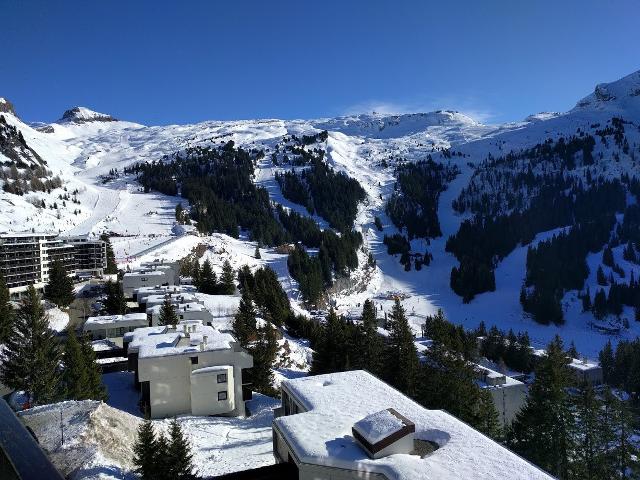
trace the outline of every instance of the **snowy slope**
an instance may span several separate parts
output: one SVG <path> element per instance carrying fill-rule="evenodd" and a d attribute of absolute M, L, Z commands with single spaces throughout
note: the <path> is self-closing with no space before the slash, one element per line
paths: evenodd
<path fill-rule="evenodd" d="M 175 239 L 173 210 L 180 199 L 155 193 L 143 194 L 133 178 L 122 175 L 105 179 L 111 171 L 142 161 L 155 161 L 197 145 L 219 145 L 230 140 L 244 147 L 264 149 L 267 154 L 257 167 L 255 181 L 266 187 L 273 201 L 304 214 L 305 209 L 284 199 L 273 176 L 283 168 L 273 165 L 268 156 L 283 137 L 329 131 L 328 140 L 321 145 L 331 166 L 358 180 L 368 195 L 360 207 L 355 227 L 362 232 L 366 242 L 360 255 L 362 265 L 368 252 L 373 252 L 378 267 L 353 271 L 351 286 L 334 294 L 341 312 L 357 314 L 365 298 L 373 298 L 384 309 L 390 308 L 392 294 L 400 292 L 409 297 L 404 301 L 417 332 L 426 315 L 441 307 L 452 321 L 474 328 L 481 320 L 505 329 L 528 330 L 535 344 L 542 345 L 557 333 L 575 342 L 580 352 L 593 357 L 608 337 L 589 328 L 590 315 L 581 314 L 570 294 L 565 298 L 567 323 L 564 327 L 539 326 L 524 315 L 516 296 L 524 277 L 525 247 L 517 248 L 497 266 L 497 291 L 480 295 L 467 305 L 449 289 L 449 274 L 457 259 L 443 250 L 447 237 L 456 232 L 464 217 L 455 213 L 451 205 L 473 176 L 475 166 L 487 158 L 530 147 L 547 139 L 574 135 L 579 128 L 587 132 L 592 124 L 605 123 L 615 114 L 635 123 L 636 129 L 628 128 L 630 137 L 640 144 L 637 127 L 640 123 L 640 71 L 616 81 L 598 86 L 567 113 L 537 113 L 520 122 L 498 125 L 484 125 L 458 112 L 446 111 L 398 115 L 366 114 L 315 120 L 277 120 L 211 121 L 190 125 L 147 126 L 120 120 L 79 106 L 67 111 L 59 121 L 35 129 L 21 121 L 3 101 L 0 105 L 7 122 L 21 131 L 27 144 L 40 155 L 52 172 L 62 177 L 68 192 L 76 190 L 79 203 L 67 203 L 56 210 L 49 208 L 65 190 L 19 196 L 0 192 L 0 230 L 56 230 L 75 234 L 109 232 L 123 236 L 113 240 L 120 263 L 134 263 L 148 255 L 178 258 L 195 245 Z M 428 248 L 434 257 L 433 263 L 421 271 L 405 272 L 397 258 L 389 257 L 382 242 L 383 236 L 397 231 L 384 212 L 384 205 L 394 189 L 394 166 L 399 162 L 425 159 L 429 154 L 435 160 L 456 163 L 462 172 L 441 196 L 438 210 L 443 236 L 432 240 Z M 254 243 L 216 235 L 204 241 L 215 251 L 224 249 L 233 264 L 271 264 L 297 307 L 297 284 L 288 276 L 285 257 L 266 250 L 260 263 L 252 259 Z M 605 175 L 617 176 L 638 167 L 625 158 L 606 167 Z M 385 227 L 381 233 L 372 225 L 375 215 L 381 218 Z M 441 152 L 448 149 L 464 153 L 446 160 Z M 427 246 L 423 240 L 413 240 L 414 251 L 423 251 Z M 631 329 L 621 336 L 634 337 L 639 331 L 632 321 Z M 44 209 L 37 206 L 43 199 L 48 206 Z M 324 229 L 327 223 L 315 217 Z M 549 234 L 541 232 L 536 241 Z"/>

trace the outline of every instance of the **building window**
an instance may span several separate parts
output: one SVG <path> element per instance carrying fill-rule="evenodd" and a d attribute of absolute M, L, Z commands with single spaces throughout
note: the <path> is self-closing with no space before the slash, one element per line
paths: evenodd
<path fill-rule="evenodd" d="M 218 374 L 217 377 L 217 383 L 226 383 L 227 381 L 227 374 Z"/>
<path fill-rule="evenodd" d="M 197 365 L 198 363 L 198 358 L 197 356 L 195 357 L 190 357 L 191 364 L 193 365 Z"/>
<path fill-rule="evenodd" d="M 218 401 L 222 401 L 227 400 L 227 392 L 225 391 L 219 391 L 218 394 Z"/>

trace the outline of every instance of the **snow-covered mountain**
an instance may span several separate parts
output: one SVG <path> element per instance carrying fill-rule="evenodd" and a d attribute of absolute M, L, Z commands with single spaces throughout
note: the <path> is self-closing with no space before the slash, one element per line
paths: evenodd
<path fill-rule="evenodd" d="M 360 204 L 354 228 L 364 236 L 364 248 L 359 254 L 363 266 L 370 251 L 376 259 L 376 268 L 353 271 L 351 281 L 333 294 L 340 312 L 356 314 L 365 298 L 372 298 L 386 310 L 394 293 L 406 294 L 405 304 L 417 332 L 426 315 L 441 307 L 452 321 L 474 328 L 480 321 L 505 329 L 528 330 L 535 344 L 542 344 L 558 332 L 575 343 L 581 352 L 593 356 L 609 337 L 590 326 L 591 314 L 581 312 L 576 292 L 569 292 L 563 299 L 567 322 L 562 326 L 540 326 L 523 313 L 518 297 L 524 277 L 527 246 L 519 246 L 496 265 L 496 291 L 483 293 L 466 305 L 450 288 L 450 271 L 459 261 L 445 249 L 448 236 L 455 234 L 470 212 L 457 213 L 451 205 L 477 175 L 476 168 L 490 155 L 495 158 L 540 144 L 589 132 L 594 135 L 616 116 L 628 122 L 625 129 L 630 153 L 613 156 L 612 144 L 599 144 L 594 148 L 599 173 L 612 177 L 637 173 L 636 155 L 640 155 L 640 71 L 616 81 L 600 85 L 567 113 L 536 113 L 519 122 L 487 126 L 461 113 L 450 111 L 396 115 L 366 114 L 314 120 L 283 120 L 209 121 L 191 125 L 148 126 L 121 120 L 79 106 L 66 111 L 56 123 L 28 125 L 18 118 L 9 102 L 0 98 L 0 115 L 5 125 L 19 132 L 25 144 L 8 148 L 25 158 L 33 151 L 32 162 L 40 158 L 45 169 L 62 180 L 60 187 L 42 191 L 31 190 L 21 195 L 0 191 L 0 230 L 51 230 L 76 234 L 109 232 L 124 236 L 116 242 L 117 254 L 122 262 L 169 239 L 176 251 L 185 254 L 181 238 L 175 238 L 174 207 L 185 199 L 143 192 L 133 177 L 115 173 L 137 162 L 158 161 L 197 146 L 218 146 L 230 140 L 245 148 L 265 150 L 266 155 L 258 162 L 254 181 L 268 190 L 271 200 L 308 216 L 304 208 L 284 198 L 274 175 L 290 167 L 274 164 L 271 157 L 288 137 L 315 134 L 327 129 L 327 140 L 315 146 L 324 150 L 327 164 L 357 180 L 366 192 L 366 200 Z M 397 259 L 388 255 L 382 237 L 398 231 L 386 214 L 384 205 L 393 193 L 396 180 L 395 167 L 401 163 L 423 160 L 430 156 L 436 162 L 455 163 L 461 171 L 440 196 L 437 211 L 443 236 L 410 241 L 413 251 L 430 251 L 434 261 L 422 270 L 406 272 Z M 298 298 L 296 283 L 288 276 L 285 257 L 274 255 L 262 261 L 273 265 L 293 300 Z M 239 241 L 249 253 L 254 250 L 250 241 L 217 235 L 215 242 L 222 242 L 219 255 L 235 257 L 233 250 Z M 630 328 L 618 334 L 621 338 L 635 336 L 639 330 L 632 321 Z M 597 268 L 598 252 L 587 258 L 592 271 Z M 640 277 L 638 267 L 624 262 L 622 267 Z M 15 160 L 0 149 L 0 162 L 7 164 Z M 539 232 L 534 243 L 550 236 L 550 232 Z M 380 217 L 384 230 L 374 227 L 374 218 Z M 595 271 L 591 272 L 586 284 L 595 285 Z M 162 248 L 163 253 L 171 256 L 171 248 Z M 315 216 L 324 228 L 327 222 Z"/>

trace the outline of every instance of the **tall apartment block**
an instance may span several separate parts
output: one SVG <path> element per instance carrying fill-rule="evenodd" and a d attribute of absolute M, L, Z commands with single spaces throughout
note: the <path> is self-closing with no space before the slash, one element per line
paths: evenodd
<path fill-rule="evenodd" d="M 12 297 L 16 298 L 26 291 L 29 285 L 33 285 L 37 289 L 42 290 L 49 279 L 49 271 L 52 263 L 57 260 L 63 264 L 69 274 L 74 275 L 77 271 L 88 270 L 99 272 L 92 267 L 99 265 L 106 265 L 106 247 L 102 241 L 76 238 L 62 238 L 54 234 L 38 233 L 7 233 L 0 235 L 0 275 L 4 278 Z"/>

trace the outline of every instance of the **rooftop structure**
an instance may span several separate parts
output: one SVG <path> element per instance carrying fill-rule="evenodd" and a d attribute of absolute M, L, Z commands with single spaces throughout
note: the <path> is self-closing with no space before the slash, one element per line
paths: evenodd
<path fill-rule="evenodd" d="M 124 335 L 123 344 L 131 367 L 136 373 L 136 382 L 142 391 L 142 403 L 146 405 L 152 418 L 160 418 L 182 414 L 207 415 L 244 415 L 244 401 L 251 396 L 250 384 L 243 382 L 243 370 L 253 367 L 253 358 L 243 350 L 231 335 L 222 333 L 210 326 L 203 325 L 201 321 L 182 321 L 176 327 L 166 326 L 140 328 Z"/>
<path fill-rule="evenodd" d="M 512 480 L 552 479 L 549 475 L 446 412 L 438 410 L 428 410 L 364 370 L 344 372 L 282 381 L 282 408 L 275 414 L 284 414 L 273 421 L 274 453 L 278 462 L 291 462 L 297 465 L 300 479 L 324 478 L 419 479 L 485 479 L 508 478 Z M 386 452 L 379 442 L 386 442 L 391 448 Z M 378 452 L 370 451 L 367 443 L 375 449 L 379 448 Z"/>

